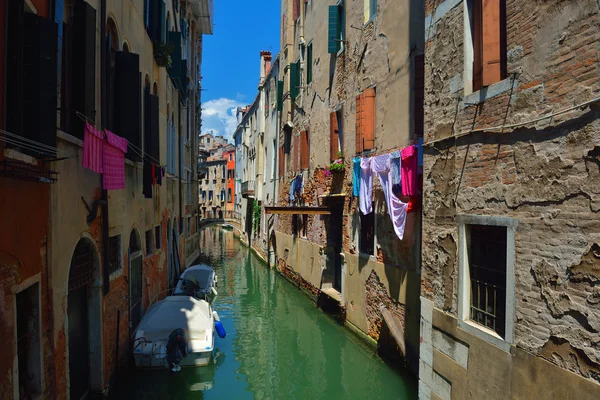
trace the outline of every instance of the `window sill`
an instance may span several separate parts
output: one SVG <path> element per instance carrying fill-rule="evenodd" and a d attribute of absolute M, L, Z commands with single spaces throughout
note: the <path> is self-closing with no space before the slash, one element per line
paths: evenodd
<path fill-rule="evenodd" d="M 38 164 L 37 160 L 33 157 L 29 155 L 20 152 L 14 149 L 9 148 L 5 148 L 4 151 L 4 157 L 13 160 L 22 162 L 28 164 L 32 165 L 37 166 Z"/>
<path fill-rule="evenodd" d="M 481 325 L 475 323 L 469 320 L 464 321 L 459 320 L 459 328 L 468 333 L 508 353 L 510 353 L 511 343 L 507 342 L 500 336 L 495 332 Z"/>
<path fill-rule="evenodd" d="M 463 109 L 469 106 L 481 104 L 481 103 L 517 88 L 518 84 L 519 84 L 518 80 L 511 76 L 510 77 L 474 92 L 466 95 L 463 100 Z"/>
<path fill-rule="evenodd" d="M 83 140 L 77 138 L 59 129 L 57 129 L 57 137 L 67 142 L 77 146 L 83 148 Z"/>

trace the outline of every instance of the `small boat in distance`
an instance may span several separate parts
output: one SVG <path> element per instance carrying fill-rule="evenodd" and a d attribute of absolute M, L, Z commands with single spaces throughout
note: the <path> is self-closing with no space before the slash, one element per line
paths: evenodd
<path fill-rule="evenodd" d="M 191 296 L 197 299 L 205 300 L 211 302 L 217 294 L 216 288 L 217 282 L 217 276 L 214 271 L 210 266 L 203 264 L 188 267 L 181 275 L 173 292 L 173 296 Z"/>
<path fill-rule="evenodd" d="M 229 224 L 224 224 L 223 223 L 222 228 L 225 230 L 229 231 L 233 230 L 233 226 Z"/>

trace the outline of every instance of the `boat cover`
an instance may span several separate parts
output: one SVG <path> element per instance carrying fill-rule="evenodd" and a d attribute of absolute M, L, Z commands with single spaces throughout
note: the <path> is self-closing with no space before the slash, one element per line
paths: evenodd
<path fill-rule="evenodd" d="M 213 286 L 215 272 L 210 266 L 204 265 L 198 265 L 187 268 L 181 275 L 173 294 L 177 295 L 186 294 L 184 283 L 183 280 L 188 280 L 194 282 L 198 285 L 198 292 L 208 295 L 211 291 L 211 287 Z"/>
<path fill-rule="evenodd" d="M 188 341 L 207 341 L 212 337 L 213 323 L 212 312 L 209 305 L 206 301 L 187 296 L 168 296 L 163 300 L 155 304 L 151 307 L 143 318 L 137 329 L 139 333 L 143 332 L 143 336 L 149 341 L 166 340 L 175 329 L 180 328 L 186 332 L 186 337 Z"/>

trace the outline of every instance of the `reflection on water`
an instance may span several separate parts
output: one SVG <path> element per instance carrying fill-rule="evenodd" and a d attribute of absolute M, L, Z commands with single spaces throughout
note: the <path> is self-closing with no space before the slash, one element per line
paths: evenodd
<path fill-rule="evenodd" d="M 215 338 L 220 353 L 213 366 L 202 368 L 187 368 L 173 376 L 166 371 L 137 371 L 114 392 L 115 398 L 155 399 L 328 399 L 416 399 L 414 381 L 403 376 L 373 355 L 373 351 L 320 311 L 292 285 L 268 269 L 235 239 L 232 232 L 214 226 L 201 232 L 200 243 L 201 255 L 198 261 L 212 265 L 219 277 L 218 296 L 214 305 L 227 332 L 226 339 Z"/>

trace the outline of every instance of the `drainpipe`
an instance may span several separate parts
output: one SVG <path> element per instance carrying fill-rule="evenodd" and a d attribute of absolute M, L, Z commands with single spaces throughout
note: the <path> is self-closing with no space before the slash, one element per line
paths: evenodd
<path fill-rule="evenodd" d="M 106 297 L 110 289 L 109 260 L 110 255 L 109 242 L 109 211 L 107 190 L 104 189 L 102 179 L 100 176 L 100 183 L 102 190 L 102 230 L 103 274 L 103 293 Z M 106 27 L 106 0 L 101 0 L 101 50 L 100 54 L 101 72 L 101 102 L 102 126 L 106 126 L 107 107 L 105 107 L 107 100 L 107 95 L 104 83 L 107 75 L 106 66 L 106 47 L 104 42 Z"/>
<path fill-rule="evenodd" d="M 184 155 L 182 150 L 183 148 L 181 141 L 182 141 L 182 133 L 180 128 L 179 130 L 179 144 L 178 142 L 179 150 L 179 195 L 179 211 L 180 221 L 178 227 L 178 235 L 183 232 L 180 232 L 180 227 L 182 227 L 183 215 L 182 210 L 183 206 L 182 205 L 183 185 L 182 181 L 183 171 L 183 167 Z M 179 103 L 178 116 L 178 125 L 181 129 L 181 103 Z M 183 261 L 185 265 L 185 251 L 184 253 Z M 185 240 L 184 242 L 184 249 L 185 247 Z"/>

